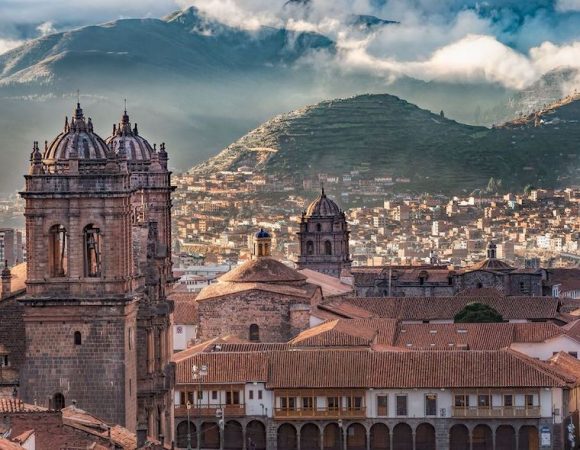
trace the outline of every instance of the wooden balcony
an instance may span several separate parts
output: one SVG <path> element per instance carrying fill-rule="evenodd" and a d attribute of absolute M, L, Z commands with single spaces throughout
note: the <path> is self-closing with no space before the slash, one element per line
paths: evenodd
<path fill-rule="evenodd" d="M 292 420 L 315 419 L 323 418 L 336 419 L 340 418 L 351 419 L 362 419 L 366 418 L 366 407 L 360 407 L 358 408 L 308 408 L 290 409 L 276 408 L 274 412 L 274 418 L 277 419 Z"/>
<path fill-rule="evenodd" d="M 456 418 L 537 418 L 541 417 L 540 406 L 526 407 L 522 406 L 514 407 L 494 406 L 490 407 L 477 407 L 452 407 L 452 416 Z"/>
<path fill-rule="evenodd" d="M 189 411 L 190 418 L 207 417 L 211 417 L 216 418 L 217 410 L 220 409 L 224 412 L 225 418 L 232 417 L 242 417 L 246 415 L 245 404 L 231 404 L 223 405 L 212 404 L 208 405 L 204 405 L 192 407 Z M 174 411 L 175 417 L 187 417 L 187 407 L 184 405 L 176 405 Z"/>

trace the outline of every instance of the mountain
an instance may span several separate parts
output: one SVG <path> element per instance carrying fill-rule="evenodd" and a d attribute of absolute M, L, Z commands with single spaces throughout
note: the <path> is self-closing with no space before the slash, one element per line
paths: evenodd
<path fill-rule="evenodd" d="M 391 95 L 363 95 L 350 98 L 326 101 L 274 117 L 229 146 L 216 156 L 192 169 L 196 175 L 221 170 L 235 170 L 243 166 L 254 167 L 260 172 L 277 175 L 282 178 L 294 178 L 298 187 L 304 177 L 314 177 L 319 173 L 339 176 L 354 169 L 365 173 L 366 178 L 391 176 L 410 178 L 412 183 L 405 188 L 410 190 L 450 193 L 473 190 L 485 186 L 490 178 L 501 179 L 506 189 L 521 189 L 529 183 L 548 187 L 580 181 L 578 161 L 580 150 L 576 144 L 580 136 L 580 124 L 574 119 L 580 112 L 580 101 L 576 100 L 555 107 L 544 115 L 548 120 L 535 124 L 510 124 L 492 129 L 462 124 L 421 109 L 414 105 Z"/>

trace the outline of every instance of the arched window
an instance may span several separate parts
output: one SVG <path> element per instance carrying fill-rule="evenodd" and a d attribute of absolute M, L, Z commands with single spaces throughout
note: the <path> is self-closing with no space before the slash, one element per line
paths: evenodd
<path fill-rule="evenodd" d="M 100 229 L 95 227 L 91 224 L 84 227 L 84 272 L 86 277 L 101 277 L 101 242 Z"/>
<path fill-rule="evenodd" d="M 249 340 L 254 342 L 258 342 L 260 341 L 259 330 L 259 326 L 256 324 L 251 324 L 249 328 Z"/>
<path fill-rule="evenodd" d="M 318 224 L 317 222 L 316 227 L 317 232 L 321 232 L 322 228 L 321 224 L 319 222 Z"/>
<path fill-rule="evenodd" d="M 60 410 L 64 408 L 65 406 L 65 399 L 63 394 L 61 393 L 55 393 L 53 397 L 53 404 L 54 410 Z"/>
<path fill-rule="evenodd" d="M 325 254 L 328 255 L 332 255 L 332 245 L 330 241 L 325 241 L 324 245 L 325 247 Z"/>
<path fill-rule="evenodd" d="M 75 331 L 74 334 L 74 344 L 77 345 L 81 345 L 82 343 L 82 336 L 80 332 L 81 331 Z"/>
<path fill-rule="evenodd" d="M 53 225 L 49 231 L 49 245 L 48 249 L 49 257 L 49 272 L 51 277 L 66 277 L 68 268 L 67 265 L 67 247 L 68 241 L 65 227 L 61 225 Z"/>
<path fill-rule="evenodd" d="M 311 241 L 307 241 L 306 246 L 306 251 L 307 255 L 313 255 L 314 253 L 314 243 Z"/>

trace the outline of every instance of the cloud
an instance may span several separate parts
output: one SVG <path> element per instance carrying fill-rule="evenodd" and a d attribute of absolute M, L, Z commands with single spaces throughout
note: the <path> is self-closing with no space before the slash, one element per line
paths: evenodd
<path fill-rule="evenodd" d="M 51 21 L 47 21 L 37 26 L 36 29 L 39 32 L 41 36 L 45 36 L 56 32 L 57 31 L 52 22 Z"/>
<path fill-rule="evenodd" d="M 6 53 L 7 51 L 12 50 L 12 49 L 17 47 L 23 43 L 23 41 L 7 39 L 0 39 L 0 54 Z"/>
<path fill-rule="evenodd" d="M 565 12 L 573 12 L 580 11 L 580 0 L 558 0 L 556 4 L 556 8 L 558 11 Z"/>

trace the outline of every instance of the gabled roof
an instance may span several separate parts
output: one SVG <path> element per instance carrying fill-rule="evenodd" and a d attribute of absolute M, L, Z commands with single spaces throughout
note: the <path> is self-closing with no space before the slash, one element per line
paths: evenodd
<path fill-rule="evenodd" d="M 369 347 L 376 343 L 377 344 L 391 345 L 397 328 L 397 321 L 392 319 L 359 319 L 350 320 L 342 319 L 327 322 L 307 330 L 301 333 L 288 343 L 295 347 Z"/>

